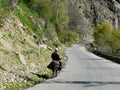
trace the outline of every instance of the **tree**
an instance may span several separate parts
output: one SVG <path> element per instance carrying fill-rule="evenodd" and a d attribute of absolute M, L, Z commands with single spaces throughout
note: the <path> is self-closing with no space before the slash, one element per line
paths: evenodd
<path fill-rule="evenodd" d="M 120 55 L 120 30 L 114 30 L 112 34 L 111 43 L 111 48 L 112 46 L 113 53 L 119 53 Z"/>
<path fill-rule="evenodd" d="M 1 15 L 0 13 L 0 19 L 1 19 L 7 16 L 9 12 L 8 5 L 7 1 L 5 0 L 0 0 L 0 11 Z"/>
<path fill-rule="evenodd" d="M 97 47 L 103 50 L 108 52 L 109 50 L 109 52 L 117 54 L 118 52 L 120 55 L 120 39 L 119 41 L 120 37 L 120 30 L 118 29 L 119 30 L 114 30 L 110 24 L 106 22 L 102 22 L 101 24 L 97 25 L 97 27 L 95 29 L 94 34 L 95 42 L 97 45 Z"/>
<path fill-rule="evenodd" d="M 106 50 L 106 47 L 110 48 L 111 46 L 111 39 L 113 30 L 111 25 L 107 22 L 102 22 L 101 24 L 97 25 L 97 26 L 94 31 L 94 34 L 95 42 L 99 48 L 103 47 L 101 48 L 105 47 Z"/>

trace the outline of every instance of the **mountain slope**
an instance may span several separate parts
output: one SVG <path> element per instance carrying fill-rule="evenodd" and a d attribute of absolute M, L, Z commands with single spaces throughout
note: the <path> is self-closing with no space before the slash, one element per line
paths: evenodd
<path fill-rule="evenodd" d="M 53 46 L 48 41 L 48 39 L 45 35 L 44 31 L 43 30 L 44 24 L 44 20 L 38 17 L 37 13 L 28 8 L 25 4 L 21 3 L 17 6 L 16 7 L 12 12 L 9 12 L 7 16 L 0 20 L 1 21 L 0 32 L 0 56 L 1 54 L 0 61 L 0 88 L 5 89 L 12 90 L 16 88 L 17 89 L 21 87 L 22 88 L 35 83 L 38 81 L 41 81 L 45 78 L 39 78 L 31 73 L 32 72 L 34 73 L 45 74 L 49 75 L 49 72 L 51 75 L 51 72 L 47 70 L 46 65 L 51 61 L 50 58 L 51 50 L 47 49 L 50 48 L 48 47 L 55 48 L 55 46 Z M 57 37 L 57 35 L 55 31 L 53 29 L 52 31 L 54 31 L 52 34 L 53 35 L 56 37 Z M 38 40 L 40 43 L 40 51 L 38 45 L 38 44 Z M 29 78 L 33 80 L 34 81 L 29 81 L 28 77 Z"/>
<path fill-rule="evenodd" d="M 69 22 L 70 29 L 75 30 L 76 30 L 81 33 L 81 34 L 85 36 L 91 32 L 91 28 L 89 27 L 94 27 L 100 23 L 104 21 L 106 21 L 110 23 L 113 27 L 118 28 L 120 27 L 120 1 L 118 0 L 73 0 L 75 1 L 71 0 L 68 0 L 68 5 L 70 20 L 70 24 Z"/>
<path fill-rule="evenodd" d="M 107 21 L 108 22 L 116 28 L 120 27 L 120 1 L 118 0 L 80 0 L 46 0 L 10 0 L 6 1 L 2 0 L 0 2 L 0 13 L 2 13 L 0 16 L 0 56 L 1 54 L 0 61 L 0 80 L 1 88 L 7 88 L 8 85 L 10 89 L 13 84 L 11 86 L 8 84 L 6 85 L 7 82 L 12 83 L 14 82 L 21 83 L 17 81 L 23 81 L 24 82 L 26 86 L 21 86 L 24 87 L 33 84 L 39 81 L 41 81 L 41 78 L 36 77 L 35 75 L 31 74 L 31 72 L 43 74 L 45 73 L 47 75 L 52 74 L 46 68 L 46 66 L 50 61 L 51 48 L 59 47 L 60 51 L 63 52 L 64 45 L 61 44 L 67 44 L 72 43 L 80 40 L 79 38 L 85 39 L 86 37 L 87 39 L 92 37 L 93 32 L 92 30 L 95 26 L 103 21 Z M 38 45 L 39 43 L 41 46 L 40 51 Z M 26 82 L 26 80 L 31 82 Z M 35 79 L 36 80 L 31 80 L 31 79 Z"/>

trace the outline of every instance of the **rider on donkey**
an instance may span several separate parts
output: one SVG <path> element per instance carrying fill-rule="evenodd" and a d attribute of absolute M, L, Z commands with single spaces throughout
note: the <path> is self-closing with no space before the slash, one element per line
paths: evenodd
<path fill-rule="evenodd" d="M 61 70 L 62 66 L 61 58 L 59 56 L 58 52 L 58 48 L 54 49 L 56 50 L 51 54 L 52 61 L 58 61 L 59 66 L 58 70 Z"/>

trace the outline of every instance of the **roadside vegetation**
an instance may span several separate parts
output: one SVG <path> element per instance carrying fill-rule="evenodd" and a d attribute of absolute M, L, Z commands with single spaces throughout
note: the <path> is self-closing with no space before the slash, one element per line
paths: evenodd
<path fill-rule="evenodd" d="M 0 19 L 1 19 L 7 16 L 8 14 L 9 16 L 9 11 L 8 6 L 6 1 L 2 0 L 0 0 L 0 11 L 1 15 L 0 13 Z"/>
<path fill-rule="evenodd" d="M 107 22 L 102 22 L 101 24 L 97 25 L 97 26 L 94 31 L 94 36 L 95 40 L 94 44 L 95 42 L 96 47 L 106 52 L 108 52 L 112 54 L 120 54 L 120 29 L 118 28 L 119 29 L 115 29 Z"/>
<path fill-rule="evenodd" d="M 48 0 L 41 1 L 37 0 L 28 0 L 30 1 L 22 0 L 27 4 L 30 9 L 37 12 L 39 17 L 45 21 L 45 24 L 43 28 L 44 31 L 46 36 L 50 40 L 52 39 L 54 43 L 59 42 L 63 43 L 64 44 L 73 42 L 71 43 L 73 43 L 77 41 L 79 37 L 77 33 L 70 30 L 69 29 L 68 25 L 69 21 L 69 18 L 66 4 L 63 2 L 65 1 L 55 0 L 52 1 Z M 55 37 L 57 34 L 58 39 Z M 77 36 L 74 38 L 72 37 Z M 57 33 L 54 33 L 55 32 Z"/>

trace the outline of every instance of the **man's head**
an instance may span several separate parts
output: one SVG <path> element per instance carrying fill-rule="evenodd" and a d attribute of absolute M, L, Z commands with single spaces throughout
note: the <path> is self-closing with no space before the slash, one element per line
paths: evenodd
<path fill-rule="evenodd" d="M 58 48 L 55 48 L 55 51 L 58 51 Z"/>

